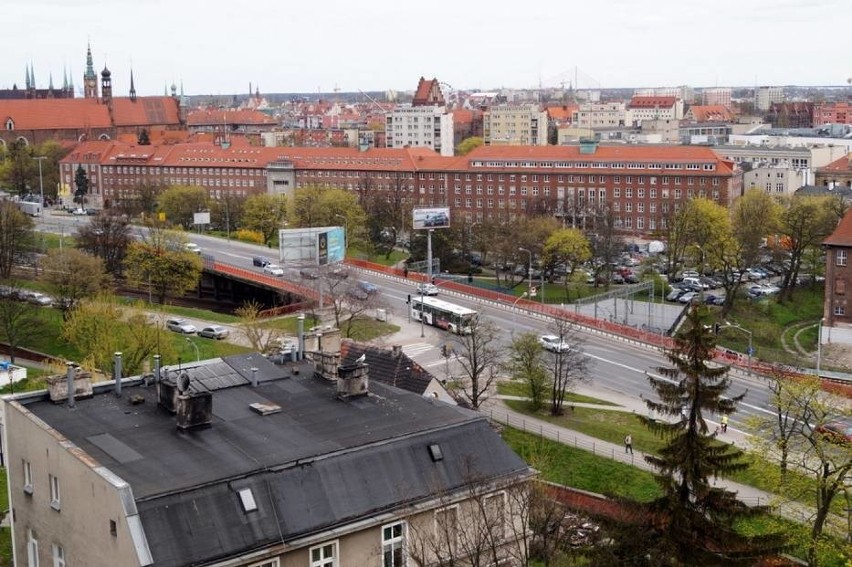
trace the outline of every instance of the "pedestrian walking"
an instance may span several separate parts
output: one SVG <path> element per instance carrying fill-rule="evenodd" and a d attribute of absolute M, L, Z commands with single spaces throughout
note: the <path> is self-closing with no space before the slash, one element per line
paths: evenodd
<path fill-rule="evenodd" d="M 625 436 L 624 441 L 625 449 L 625 453 L 633 454 L 632 441 L 632 437 L 629 433 Z"/>
<path fill-rule="evenodd" d="M 722 433 L 726 433 L 728 425 L 728 416 L 724 414 L 721 418 L 721 429 Z"/>

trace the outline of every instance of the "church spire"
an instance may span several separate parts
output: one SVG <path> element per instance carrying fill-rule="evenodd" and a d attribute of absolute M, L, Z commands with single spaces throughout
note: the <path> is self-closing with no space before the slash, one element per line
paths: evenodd
<path fill-rule="evenodd" d="M 87 45 L 86 69 L 84 75 L 84 94 L 85 98 L 97 98 L 97 76 L 94 70 L 93 61 L 90 44 Z"/>
<path fill-rule="evenodd" d="M 130 74 L 130 90 L 129 92 L 130 100 L 134 102 L 136 101 L 136 92 L 134 82 L 134 80 L 133 71 L 131 67 Z"/>
<path fill-rule="evenodd" d="M 52 77 L 52 72 L 50 72 L 49 75 L 49 82 L 48 89 L 53 92 L 54 88 Z"/>
<path fill-rule="evenodd" d="M 30 79 L 29 66 L 28 64 L 25 68 L 25 89 L 28 90 L 30 89 Z"/>

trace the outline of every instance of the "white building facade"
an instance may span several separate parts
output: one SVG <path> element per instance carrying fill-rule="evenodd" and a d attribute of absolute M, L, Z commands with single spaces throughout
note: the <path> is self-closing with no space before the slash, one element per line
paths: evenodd
<path fill-rule="evenodd" d="M 432 149 L 444 156 L 452 156 L 454 152 L 453 140 L 454 138 L 452 114 L 447 112 L 445 108 L 437 106 L 427 106 L 407 107 L 403 106 L 395 109 L 386 117 L 386 147 L 393 148 L 418 147 L 424 147 Z"/>
<path fill-rule="evenodd" d="M 483 131 L 485 145 L 547 145 L 548 122 L 547 113 L 540 110 L 537 105 L 530 104 L 528 105 L 503 105 L 490 107 L 483 115 Z"/>

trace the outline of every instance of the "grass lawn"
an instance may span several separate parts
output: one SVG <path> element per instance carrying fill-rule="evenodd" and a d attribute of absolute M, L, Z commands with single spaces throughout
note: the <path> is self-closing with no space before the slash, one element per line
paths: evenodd
<path fill-rule="evenodd" d="M 146 302 L 141 302 L 137 299 L 126 299 L 122 303 L 147 311 L 167 314 L 195 319 L 199 319 L 215 323 L 230 324 L 238 323 L 240 319 L 234 315 L 201 309 L 169 305 L 162 305 L 158 303 L 150 304 Z"/>
<path fill-rule="evenodd" d="M 503 395 L 523 397 L 528 397 L 528 393 L 526 385 L 519 381 L 502 381 L 497 383 L 497 390 L 498 394 Z M 566 396 L 565 401 L 567 402 L 584 403 L 611 406 L 617 405 L 605 400 L 569 392 Z M 548 397 L 548 403 L 550 398 Z"/>
<path fill-rule="evenodd" d="M 393 250 L 388 258 L 385 254 L 372 254 L 366 255 L 366 259 L 371 262 L 386 266 L 392 266 L 404 260 L 410 256 L 409 253 L 397 250 Z M 353 254 L 353 257 L 360 257 L 364 254 Z"/>

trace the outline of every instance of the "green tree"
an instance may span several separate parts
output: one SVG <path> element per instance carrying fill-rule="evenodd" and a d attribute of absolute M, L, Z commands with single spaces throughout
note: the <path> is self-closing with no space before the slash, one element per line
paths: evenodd
<path fill-rule="evenodd" d="M 833 200 L 829 197 L 792 197 L 781 216 L 780 233 L 788 251 L 790 264 L 783 277 L 782 290 L 779 296 L 780 301 L 789 300 L 792 296 L 803 262 L 809 250 L 820 246 L 822 242 L 836 227 L 837 219 L 833 206 Z"/>
<path fill-rule="evenodd" d="M 263 193 L 251 196 L 244 200 L 241 224 L 242 228 L 259 232 L 263 235 L 264 243 L 268 245 L 279 230 L 284 224 L 287 212 L 286 199 L 282 196 Z"/>
<path fill-rule="evenodd" d="M 159 208 L 161 212 L 165 213 L 167 221 L 188 230 L 194 227 L 194 213 L 208 210 L 208 194 L 204 188 L 192 186 L 174 186 L 166 189 L 159 195 Z"/>
<path fill-rule="evenodd" d="M 111 282 L 111 278 L 105 271 L 103 261 L 78 249 L 50 249 L 42 260 L 43 273 L 42 280 L 47 283 L 56 299 L 63 314 L 63 319 L 67 320 L 70 313 L 79 303 L 82 299 L 92 297 L 107 290 Z"/>
<path fill-rule="evenodd" d="M 557 230 L 550 235 L 545 242 L 543 252 L 544 263 L 552 269 L 561 264 L 565 266 L 565 286 L 566 298 L 568 298 L 568 290 L 576 270 L 591 258 L 591 249 L 589 241 L 583 232 L 575 228 L 563 228 Z"/>
<path fill-rule="evenodd" d="M 3 199 L 0 203 L 0 279 L 7 279 L 11 277 L 12 269 L 22 255 L 32 250 L 34 241 L 33 230 L 33 222 L 31 218 L 20 211 L 13 202 Z"/>
<path fill-rule="evenodd" d="M 16 195 L 23 196 L 39 187 L 38 182 L 38 164 L 33 158 L 32 150 L 25 142 L 16 140 L 8 144 L 0 170 L 0 184 Z"/>
<path fill-rule="evenodd" d="M 513 380 L 519 380 L 526 386 L 531 409 L 536 412 L 543 407 L 550 386 L 548 374 L 544 364 L 544 352 L 535 333 L 526 332 L 515 337 L 511 344 L 509 370 Z"/>
<path fill-rule="evenodd" d="M 85 198 L 88 193 L 90 184 L 87 173 L 81 163 L 75 172 L 74 183 L 75 187 L 74 198 L 74 202 L 78 203 L 82 206 L 85 202 Z"/>
<path fill-rule="evenodd" d="M 640 418 L 649 429 L 667 442 L 658 456 L 648 455 L 644 458 L 658 470 L 656 479 L 664 494 L 645 508 L 653 517 L 660 548 L 682 563 L 695 564 L 718 564 L 723 557 L 734 555 L 741 558 L 760 557 L 780 547 L 781 539 L 775 534 L 751 538 L 740 535 L 732 527 L 736 519 L 758 514 L 762 508 L 751 508 L 736 498 L 736 494 L 711 483 L 710 478 L 725 477 L 748 466 L 743 460 L 743 452 L 731 445 L 719 442 L 705 420 L 705 414 L 726 415 L 733 414 L 746 392 L 735 396 L 726 395 L 732 382 L 728 376 L 729 368 L 712 365 L 715 337 L 707 323 L 706 308 L 695 306 L 687 314 L 684 330 L 676 337 L 674 348 L 665 355 L 672 366 L 658 368 L 659 377 L 649 375 L 648 379 L 660 401 L 645 399 L 651 413 L 664 419 Z"/>
<path fill-rule="evenodd" d="M 123 373 L 126 377 L 141 373 L 146 359 L 158 352 L 166 359 L 171 358 L 174 354 L 169 342 L 160 340 L 158 327 L 150 325 L 144 312 L 138 308 L 121 307 L 113 296 L 103 295 L 83 302 L 70 315 L 63 325 L 63 338 L 76 347 L 83 357 L 81 363 L 85 366 L 97 369 L 105 374 L 110 375 L 114 370 L 114 352 L 121 352 Z"/>
<path fill-rule="evenodd" d="M 274 346 L 279 345 L 283 334 L 279 331 L 269 326 L 261 314 L 262 310 L 262 306 L 255 301 L 249 301 L 237 308 L 235 312 L 239 319 L 239 328 L 241 333 L 247 340 L 252 350 L 263 353 L 269 352 Z"/>
<path fill-rule="evenodd" d="M 202 268 L 201 257 L 184 249 L 185 240 L 179 232 L 165 230 L 160 224 L 152 223 L 144 240 L 132 242 L 128 248 L 124 269 L 128 282 L 132 285 L 143 289 L 147 287 L 162 305 L 170 297 L 180 296 L 197 286 Z"/>
<path fill-rule="evenodd" d="M 341 224 L 339 214 L 347 219 L 349 233 L 358 234 L 362 232 L 366 224 L 366 217 L 363 210 L 359 204 L 357 195 L 342 189 L 326 188 L 314 186 L 308 186 L 300 189 L 296 189 L 290 215 L 291 225 L 297 227 L 313 227 L 337 225 Z"/>
<path fill-rule="evenodd" d="M 484 145 L 484 139 L 481 137 L 473 136 L 463 139 L 456 147 L 455 152 L 457 156 L 462 156 L 466 155 L 475 149 L 483 145 Z"/>

